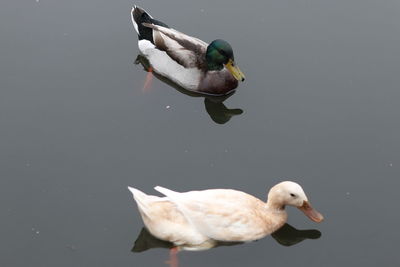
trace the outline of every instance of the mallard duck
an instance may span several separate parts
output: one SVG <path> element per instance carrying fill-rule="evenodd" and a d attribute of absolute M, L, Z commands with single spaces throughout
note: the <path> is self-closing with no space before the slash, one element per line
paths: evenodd
<path fill-rule="evenodd" d="M 235 89 L 238 85 L 238 81 L 244 81 L 245 77 L 235 63 L 232 48 L 229 43 L 223 40 L 219 39 L 213 41 L 209 44 L 197 38 L 185 34 L 171 28 L 163 22 L 155 19 L 140 7 L 134 6 L 131 12 L 132 22 L 138 35 L 138 44 L 140 52 L 149 60 L 153 71 L 169 79 L 185 89 L 205 94 L 218 95 L 223 95 L 228 93 Z"/>
<path fill-rule="evenodd" d="M 138 206 L 139 211 L 145 225 L 151 234 L 160 239 L 174 243 L 179 248 L 190 250 L 199 250 L 214 247 L 218 241 L 227 242 L 247 242 L 260 239 L 274 232 L 284 225 L 287 219 L 287 214 L 284 206 L 288 205 L 296 207 L 303 211 L 312 221 L 319 222 L 323 221 L 323 216 L 312 208 L 301 186 L 294 182 L 286 181 L 278 184 L 271 188 L 268 194 L 268 201 L 264 202 L 257 198 L 241 191 L 229 189 L 213 189 L 180 193 L 158 186 L 154 188 L 166 196 L 160 197 L 145 194 L 137 189 L 128 186 Z"/>

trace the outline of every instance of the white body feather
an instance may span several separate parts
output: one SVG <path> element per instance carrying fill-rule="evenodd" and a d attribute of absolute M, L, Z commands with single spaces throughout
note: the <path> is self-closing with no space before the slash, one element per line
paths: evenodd
<path fill-rule="evenodd" d="M 154 44 L 147 40 L 143 39 L 138 41 L 139 52 L 147 58 L 152 66 L 154 71 L 162 76 L 167 77 L 180 86 L 190 90 L 196 90 L 199 84 L 201 76 L 201 73 L 198 68 L 186 68 L 175 61 L 164 51 L 157 49 Z M 186 58 L 191 57 L 193 52 L 185 49 L 174 40 L 170 38 L 161 32 L 153 29 L 153 37 L 155 37 L 154 30 L 163 39 L 169 49 L 175 51 L 179 51 L 181 57 Z M 188 39 L 189 41 L 201 44 L 207 47 L 206 43 L 196 38 L 188 36 L 169 28 L 160 27 L 162 31 L 166 31 L 177 35 L 183 39 Z M 133 11 L 137 6 L 133 6 L 131 13 L 131 19 L 137 33 L 139 34 L 138 26 L 133 17 Z M 147 11 L 146 13 L 152 18 L 152 17 Z"/>
<path fill-rule="evenodd" d="M 169 241 L 188 250 L 197 250 L 206 249 L 214 246 L 215 242 L 197 231 L 187 220 L 183 215 L 167 197 L 160 197 L 147 195 L 139 190 L 131 187 L 128 187 L 132 194 L 138 206 L 139 211 L 146 227 L 152 235 L 160 239 Z"/>
<path fill-rule="evenodd" d="M 155 72 L 165 77 L 167 77 L 177 84 L 187 89 L 192 90 L 196 90 L 198 86 L 201 76 L 201 72 L 196 68 L 186 68 L 170 58 L 170 57 L 167 53 L 156 48 L 150 41 L 146 40 L 138 40 L 138 46 L 140 51 L 149 61 L 153 68 Z M 171 39 L 171 44 L 173 41 Z"/>
<path fill-rule="evenodd" d="M 286 218 L 286 212 L 276 213 L 274 217 L 270 215 L 264 202 L 250 195 L 240 191 L 228 189 L 217 189 L 180 193 L 158 186 L 155 189 L 168 197 L 177 207 L 192 225 L 202 234 L 214 240 L 231 242 L 235 241 L 246 242 L 259 239 L 276 230 L 276 227 L 281 225 Z M 259 207 L 265 214 L 249 214 L 248 211 Z M 266 220 L 270 224 L 263 225 Z"/>

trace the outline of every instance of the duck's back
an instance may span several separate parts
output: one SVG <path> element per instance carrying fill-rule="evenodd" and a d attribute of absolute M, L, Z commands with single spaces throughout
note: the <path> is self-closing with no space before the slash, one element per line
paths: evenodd
<path fill-rule="evenodd" d="M 199 233 L 187 220 L 179 210 L 177 209 L 175 204 L 170 201 L 165 197 L 159 197 L 146 194 L 137 189 L 130 187 L 128 187 L 132 194 L 138 206 L 139 212 L 146 227 L 152 235 L 160 239 L 175 243 L 176 245 L 191 244 L 203 244 L 208 238 Z"/>
<path fill-rule="evenodd" d="M 166 195 L 172 202 L 176 204 L 178 209 L 199 232 L 213 239 L 221 241 L 249 241 L 259 239 L 270 233 L 274 228 L 271 224 L 276 224 L 274 218 L 269 218 L 268 211 L 264 202 L 246 193 L 240 191 L 228 189 L 215 189 L 200 191 L 193 191 L 182 193 L 174 192 L 157 186 L 156 189 Z M 284 220 L 287 218 L 279 218 L 278 221 Z"/>

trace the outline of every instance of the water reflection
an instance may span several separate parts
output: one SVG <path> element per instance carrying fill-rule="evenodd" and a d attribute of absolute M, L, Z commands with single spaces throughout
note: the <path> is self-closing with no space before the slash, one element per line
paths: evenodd
<path fill-rule="evenodd" d="M 291 246 L 299 243 L 307 239 L 317 239 L 321 237 L 321 232 L 315 229 L 309 230 L 299 230 L 290 225 L 286 223 L 285 225 L 271 235 L 278 243 L 284 246 Z M 137 238 L 131 252 L 142 252 L 150 249 L 157 248 L 165 248 L 170 249 L 175 247 L 173 243 L 161 240 L 155 237 L 144 227 L 143 227 Z M 216 247 L 221 246 L 229 246 L 242 244 L 242 242 L 218 242 Z"/>
<path fill-rule="evenodd" d="M 242 114 L 244 110 L 240 109 L 229 109 L 222 103 L 236 92 L 233 90 L 227 94 L 222 96 L 218 96 L 200 93 L 188 90 L 171 81 L 171 80 L 165 77 L 152 72 L 153 75 L 159 80 L 174 88 L 181 93 L 193 97 L 200 97 L 204 98 L 204 103 L 206 111 L 214 122 L 218 124 L 224 124 L 230 120 L 233 116 Z M 150 83 L 149 76 L 152 69 L 147 59 L 143 56 L 139 54 L 135 60 L 135 64 L 141 64 L 146 72 L 149 72 L 144 83 L 144 89 L 148 87 Z"/>
<path fill-rule="evenodd" d="M 291 246 L 301 242 L 307 239 L 317 239 L 321 237 L 321 232 L 317 230 L 313 229 L 309 230 L 299 230 L 290 225 L 286 223 L 286 224 L 277 231 L 271 234 L 272 237 L 280 244 L 284 246 Z"/>

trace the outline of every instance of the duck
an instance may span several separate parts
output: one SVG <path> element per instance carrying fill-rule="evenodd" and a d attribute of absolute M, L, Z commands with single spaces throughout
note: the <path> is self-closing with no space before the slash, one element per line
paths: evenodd
<path fill-rule="evenodd" d="M 243 73 L 235 63 L 233 51 L 231 46 L 227 41 L 220 39 L 214 40 L 209 44 L 197 38 L 188 35 L 171 28 L 166 24 L 154 18 L 147 12 L 143 9 L 135 5 L 131 11 L 131 17 L 134 28 L 138 35 L 138 45 L 140 53 L 148 59 L 151 66 L 150 70 L 169 79 L 173 82 L 187 90 L 207 95 L 225 95 L 230 93 L 236 89 L 238 85 L 238 81 L 244 81 L 245 77 Z"/>
<path fill-rule="evenodd" d="M 266 202 L 244 192 L 232 189 L 210 189 L 197 191 L 177 192 L 157 185 L 154 189 L 164 195 L 160 197 L 146 194 L 136 188 L 128 187 L 133 196 L 144 224 L 148 231 L 158 239 L 173 243 L 177 249 L 190 250 L 204 250 L 214 247 L 220 242 L 249 242 L 258 240 L 276 231 L 286 223 L 288 217 L 285 206 L 293 206 L 298 208 L 309 218 L 315 222 L 321 222 L 325 217 L 312 207 L 301 186 L 297 183 L 290 181 L 284 181 L 275 185 L 269 190 Z"/>

